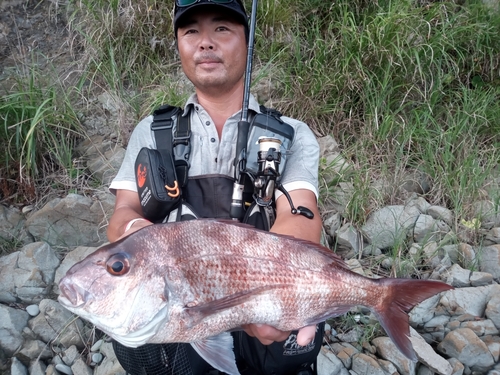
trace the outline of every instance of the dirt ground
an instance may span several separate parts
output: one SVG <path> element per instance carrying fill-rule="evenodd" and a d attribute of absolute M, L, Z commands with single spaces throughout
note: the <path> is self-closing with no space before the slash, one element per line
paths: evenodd
<path fill-rule="evenodd" d="M 39 68 L 44 69 L 49 66 L 59 66 L 74 60 L 77 46 L 74 36 L 68 31 L 67 24 L 68 7 L 59 5 L 58 0 L 0 0 L 0 85 L 3 89 L 8 91 L 8 82 L 15 76 L 29 71 L 28 67 L 35 63 Z"/>

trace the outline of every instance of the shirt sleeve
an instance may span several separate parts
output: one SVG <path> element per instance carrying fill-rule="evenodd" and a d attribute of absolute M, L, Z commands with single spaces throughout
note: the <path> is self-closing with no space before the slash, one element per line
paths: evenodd
<path fill-rule="evenodd" d="M 117 174 L 111 183 L 109 189 L 111 193 L 116 194 L 116 189 L 122 189 L 126 190 L 137 191 L 135 172 L 135 161 L 139 152 L 143 147 L 152 148 L 156 148 L 151 132 L 150 127 L 153 118 L 152 116 L 148 116 L 137 125 L 132 133 L 126 151 L 124 159 Z"/>
<path fill-rule="evenodd" d="M 287 191 L 302 189 L 313 191 L 317 199 L 319 195 L 318 188 L 318 172 L 320 149 L 316 138 L 311 130 L 305 123 L 286 117 L 282 117 L 282 120 L 294 127 L 295 131 L 295 136 L 291 147 L 287 155 L 286 167 L 282 173 L 281 182 L 283 186 Z M 276 193 L 276 199 L 283 194 L 277 190 Z"/>

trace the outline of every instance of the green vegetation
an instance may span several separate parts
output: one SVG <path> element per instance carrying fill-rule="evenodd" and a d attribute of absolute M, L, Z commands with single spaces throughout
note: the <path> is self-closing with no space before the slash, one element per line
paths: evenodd
<path fill-rule="evenodd" d="M 74 178 L 76 170 L 73 164 L 73 152 L 77 138 L 82 136 L 83 132 L 69 96 L 72 89 L 62 87 L 60 82 L 53 82 L 47 79 L 36 67 L 32 67 L 27 76 L 19 78 L 14 90 L 0 98 L 0 145 L 5 150 L 0 159 L 0 190 L 4 197 L 9 197 L 14 201 L 29 202 L 35 200 L 41 191 L 41 185 L 46 188 L 44 182 L 49 175 L 57 173 L 60 179 L 61 174 Z"/>
<path fill-rule="evenodd" d="M 471 220 L 471 203 L 486 195 L 486 187 L 497 174 L 500 143 L 500 10 L 488 8 L 480 1 L 425 2 L 414 0 L 347 1 L 329 2 L 314 0 L 259 0 L 254 71 L 254 88 L 265 87 L 271 93 L 263 97 L 267 104 L 308 123 L 318 136 L 331 135 L 339 142 L 343 156 L 351 166 L 322 179 L 322 202 L 330 200 L 338 183 L 347 182 L 354 186 L 344 217 L 360 226 L 371 211 L 385 204 L 396 202 L 401 174 L 416 169 L 430 177 L 432 184 L 425 197 L 429 202 L 446 206 L 457 214 L 457 220 Z M 25 190 L 36 196 L 37 184 L 55 170 L 72 176 L 81 174 L 72 164 L 75 136 L 82 133 L 76 113 L 82 98 L 96 97 L 99 93 L 107 92 L 125 103 L 135 122 L 162 103 L 182 104 L 192 89 L 181 74 L 172 29 L 172 3 L 155 0 L 123 1 L 84 0 L 70 3 L 69 29 L 76 35 L 82 51 L 80 80 L 69 85 L 62 81 L 42 82 L 35 69 L 18 83 L 18 91 L 1 98 L 2 144 L 8 151 L 1 161 L 2 181 L 11 180 L 24 181 Z M 393 187 L 382 191 L 373 186 L 375 181 L 385 181 Z M 251 10 L 251 0 L 245 0 L 247 9 Z"/>

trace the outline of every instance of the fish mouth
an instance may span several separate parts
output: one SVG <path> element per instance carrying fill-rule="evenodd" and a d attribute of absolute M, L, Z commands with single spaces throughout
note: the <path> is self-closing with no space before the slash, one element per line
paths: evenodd
<path fill-rule="evenodd" d="M 68 282 L 64 277 L 59 284 L 60 295 L 59 299 L 62 304 L 68 307 L 79 308 L 86 304 L 91 298 L 91 296 L 89 292 L 83 288 L 73 283 Z"/>

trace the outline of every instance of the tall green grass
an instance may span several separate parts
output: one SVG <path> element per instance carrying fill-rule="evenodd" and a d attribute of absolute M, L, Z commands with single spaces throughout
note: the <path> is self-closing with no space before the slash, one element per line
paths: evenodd
<path fill-rule="evenodd" d="M 0 187 L 3 198 L 13 197 L 13 201 L 34 203 L 39 199 L 41 194 L 56 176 L 67 175 L 70 179 L 75 171 L 74 158 L 74 147 L 78 139 L 84 135 L 77 114 L 65 88 L 61 87 L 60 82 L 50 82 L 35 66 L 27 70 L 27 75 L 18 77 L 15 88 L 0 98 L 0 145 L 4 151 L 0 159 Z"/>
<path fill-rule="evenodd" d="M 397 188 L 380 191 L 374 182 L 382 180 L 397 184 L 399 176 L 412 169 L 417 169 L 432 178 L 432 190 L 424 197 L 432 203 L 441 204 L 455 211 L 459 218 L 470 219 L 473 200 L 485 197 L 485 188 L 498 166 L 500 138 L 500 10 L 486 7 L 481 1 L 459 1 L 427 2 L 412 0 L 347 1 L 327 2 L 319 0 L 259 0 L 255 56 L 254 89 L 262 85 L 271 89 L 265 104 L 307 122 L 318 136 L 331 135 L 340 143 L 343 155 L 352 165 L 322 185 L 323 200 L 327 201 L 334 183 L 347 182 L 355 186 L 344 216 L 354 224 L 361 225 L 372 210 L 394 201 Z M 137 121 L 162 103 L 181 105 L 193 89 L 181 73 L 172 27 L 173 3 L 156 0 L 140 0 L 136 1 L 72 0 L 74 12 L 68 26 L 78 34 L 83 53 L 79 62 L 82 70 L 79 89 L 88 97 L 107 90 L 134 109 Z M 57 104 L 57 111 L 50 111 L 58 95 L 46 88 L 30 86 L 9 98 L 9 120 L 4 122 L 4 129 L 9 129 L 9 144 L 20 152 L 23 165 L 35 176 L 40 170 L 40 156 L 34 156 L 35 143 L 48 144 L 72 127 L 58 124 L 57 136 L 48 132 L 34 138 L 34 129 L 54 129 L 37 123 L 67 124 L 75 119 L 72 103 Z M 39 120 L 50 113 L 58 115 L 58 120 Z M 48 146 L 52 153 L 61 152 L 61 147 Z M 12 134 L 14 123 L 25 125 Z M 25 109 L 11 109 L 23 101 Z M 251 0 L 245 0 L 247 10 L 251 10 Z"/>

